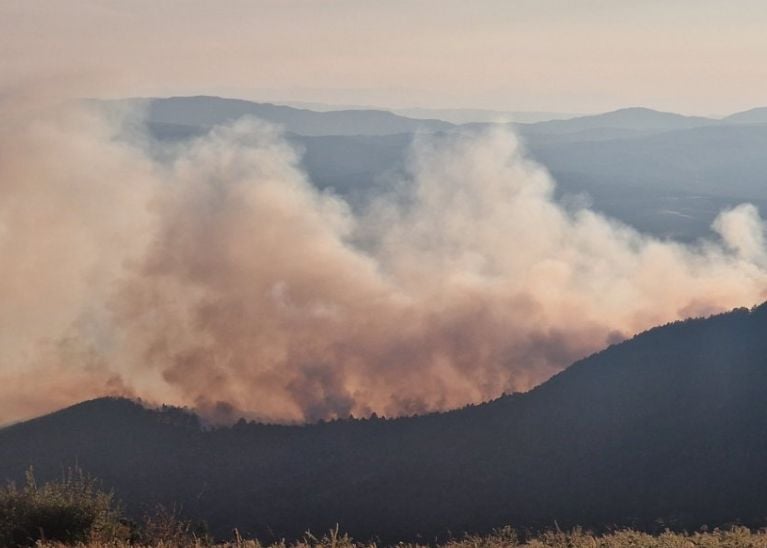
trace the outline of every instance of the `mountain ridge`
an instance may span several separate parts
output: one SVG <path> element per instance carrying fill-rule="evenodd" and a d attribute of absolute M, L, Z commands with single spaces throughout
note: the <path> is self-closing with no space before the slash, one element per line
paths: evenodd
<path fill-rule="evenodd" d="M 744 123 L 767 123 L 767 107 L 758 107 L 739 112 L 726 116 L 723 120 L 727 122 Z"/>
<path fill-rule="evenodd" d="M 493 121 L 459 122 L 437 118 L 407 116 L 407 109 L 390 109 L 369 107 L 314 110 L 293 105 L 205 95 L 196 96 L 140 97 L 107 101 L 102 101 L 139 105 L 147 109 L 147 120 L 153 123 L 207 128 L 232 121 L 246 115 L 250 115 L 284 127 L 287 131 L 306 136 L 339 135 L 390 135 L 420 131 L 435 132 L 496 125 Z M 698 116 L 690 116 L 637 106 L 622 108 L 601 113 L 571 116 L 541 121 L 501 120 L 500 125 L 507 124 L 533 134 L 565 134 L 596 130 L 628 130 L 648 132 L 691 128 L 742 122 L 755 114 L 767 121 L 766 108 L 758 108 L 730 115 L 721 119 Z"/>
<path fill-rule="evenodd" d="M 660 518 L 667 527 L 688 528 L 738 521 L 758 525 L 767 513 L 767 479 L 762 472 L 767 455 L 767 443 L 761 434 L 767 426 L 767 404 L 761 394 L 767 386 L 767 305 L 656 327 L 583 359 L 529 392 L 504 396 L 494 401 L 445 413 L 397 419 L 342 420 L 301 426 L 268 425 L 240 422 L 229 428 L 204 429 L 193 414 L 170 408 L 151 411 L 132 403 L 98 400 L 0 430 L 0 479 L 19 479 L 29 464 L 43 480 L 76 463 L 105 481 L 135 514 L 156 503 L 181 504 L 190 516 L 208 521 L 215 533 L 225 536 L 235 527 L 247 534 L 295 537 L 310 529 L 317 532 L 338 524 L 357 538 L 432 539 L 449 531 L 483 532 L 504 524 L 525 527 L 624 525 L 652 529 Z"/>
<path fill-rule="evenodd" d="M 518 124 L 525 129 L 543 133 L 566 133 L 603 128 L 640 130 L 649 131 L 683 129 L 716 124 L 720 121 L 710 118 L 695 116 L 687 116 L 669 112 L 660 111 L 644 107 L 627 107 L 603 113 L 583 116 L 560 120 L 553 120 L 528 124 Z"/>
<path fill-rule="evenodd" d="M 154 123 L 208 128 L 213 126 L 232 122 L 244 116 L 252 116 L 283 127 L 286 131 L 302 135 L 384 135 L 422 131 L 444 131 L 455 126 L 442 120 L 406 118 L 385 110 L 345 110 L 321 112 L 270 103 L 261 103 L 252 101 L 200 95 L 202 96 L 181 96 L 162 98 L 135 98 L 120 100 L 125 103 L 139 106 L 145 109 L 147 122 Z"/>

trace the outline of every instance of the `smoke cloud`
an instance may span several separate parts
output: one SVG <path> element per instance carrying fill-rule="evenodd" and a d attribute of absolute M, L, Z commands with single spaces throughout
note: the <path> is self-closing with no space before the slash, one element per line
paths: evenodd
<path fill-rule="evenodd" d="M 713 225 L 720 238 L 690 246 L 654 239 L 586 208 L 565 209 L 553 200 L 554 183 L 544 169 L 529 160 L 514 135 L 504 131 L 419 137 L 413 144 L 407 177 L 364 213 L 355 214 L 340 197 L 316 190 L 299 167 L 300 157 L 273 128 L 252 120 L 216 128 L 203 138 L 159 150 L 135 131 L 135 114 L 116 116 L 73 104 L 17 109 L 7 97 L 0 109 L 0 277 L 0 421 L 7 422 L 90 397 L 113 393 L 191 406 L 218 422 L 240 417 L 289 422 L 375 413 L 391 416 L 448 409 L 531 388 L 579 358 L 653 325 L 763 301 L 767 279 L 764 226 L 755 207 L 744 204 L 721 214 Z"/>

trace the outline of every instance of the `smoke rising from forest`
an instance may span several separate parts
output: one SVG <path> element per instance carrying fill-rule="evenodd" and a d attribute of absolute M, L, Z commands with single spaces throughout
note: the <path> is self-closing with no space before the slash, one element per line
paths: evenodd
<path fill-rule="evenodd" d="M 755 207 L 747 204 L 722 212 L 712 226 L 720 238 L 690 246 L 654 239 L 584 207 L 563 207 L 553 199 L 554 183 L 545 170 L 527 158 L 516 136 L 506 131 L 420 136 L 414 140 L 406 177 L 363 213 L 356 213 L 338 196 L 315 189 L 300 168 L 300 156 L 275 129 L 252 119 L 213 129 L 208 135 L 176 145 L 152 144 L 136 122 L 140 112 L 117 113 L 69 102 L 28 104 L 6 94 L 0 104 L 0 311 L 0 423 L 25 417 L 91 397 L 114 394 L 192 406 L 216 422 L 240 417 L 289 422 L 375 413 L 392 416 L 452 408 L 531 388 L 579 358 L 656 324 L 762 302 L 767 284 L 767 257 L 763 223 Z"/>

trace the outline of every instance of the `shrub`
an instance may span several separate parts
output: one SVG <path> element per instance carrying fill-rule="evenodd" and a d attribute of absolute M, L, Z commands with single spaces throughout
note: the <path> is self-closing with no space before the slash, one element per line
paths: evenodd
<path fill-rule="evenodd" d="M 166 546 L 196 546 L 212 544 L 212 539 L 208 533 L 206 523 L 193 523 L 182 518 L 180 510 L 176 507 L 167 507 L 159 504 L 153 513 L 145 516 L 137 538 L 147 544 L 156 544 L 161 543 Z"/>
<path fill-rule="evenodd" d="M 31 468 L 27 474 L 25 486 L 20 489 L 12 484 L 0 489 L 0 546 L 30 546 L 41 540 L 69 543 L 84 542 L 91 540 L 109 540 L 123 538 L 128 532 L 126 527 L 120 523 L 119 514 L 111 493 L 105 493 L 99 489 L 96 481 L 88 477 L 79 469 L 70 470 L 58 481 L 38 486 Z"/>

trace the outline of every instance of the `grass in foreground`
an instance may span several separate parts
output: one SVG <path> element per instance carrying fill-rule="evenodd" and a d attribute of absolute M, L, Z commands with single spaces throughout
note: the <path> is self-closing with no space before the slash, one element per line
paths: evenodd
<path fill-rule="evenodd" d="M 184 547 L 249 548 L 379 548 L 375 543 L 356 541 L 336 529 L 319 538 L 307 533 L 300 542 L 261 543 L 257 540 L 242 539 L 237 533 L 231 542 L 215 544 L 203 530 L 180 518 L 177 512 L 161 508 L 137 523 L 125 519 L 111 494 L 100 490 L 97 482 L 77 470 L 67 472 L 60 481 L 38 485 L 30 469 L 25 487 L 17 488 L 12 485 L 0 489 L 0 548 L 35 546 L 42 548 L 180 548 Z M 523 539 L 509 526 L 484 536 L 467 536 L 442 543 L 438 548 L 504 548 L 508 547 L 553 548 L 612 548 L 635 547 L 669 548 L 714 547 L 730 548 L 741 547 L 767 548 L 767 530 L 753 531 L 743 527 L 688 534 L 668 532 L 652 535 L 631 530 L 623 530 L 597 535 L 578 529 L 567 532 L 553 531 Z M 425 545 L 398 543 L 396 548 L 419 548 Z"/>
<path fill-rule="evenodd" d="M 729 548 L 767 548 L 767 531 L 754 532 L 744 527 L 736 527 L 731 529 L 689 534 L 666 532 L 656 536 L 631 530 L 623 530 L 603 535 L 595 535 L 579 530 L 564 532 L 547 532 L 531 540 L 521 541 L 510 527 L 485 536 L 468 536 L 441 544 L 437 548 L 509 548 L 513 547 L 546 548 L 625 548 L 631 547 L 674 548 L 714 547 Z M 379 548 L 375 543 L 359 543 L 335 530 L 320 538 L 308 535 L 300 542 L 263 544 L 256 540 L 246 540 L 238 538 L 229 543 L 209 544 L 193 538 L 172 540 L 140 545 L 133 545 L 123 542 L 104 543 L 96 542 L 73 544 L 49 543 L 41 542 L 36 545 L 42 548 L 61 548 L 75 546 L 82 548 L 179 548 L 193 546 L 202 548 L 212 546 L 219 548 Z M 401 543 L 396 548 L 421 548 L 425 545 Z"/>

